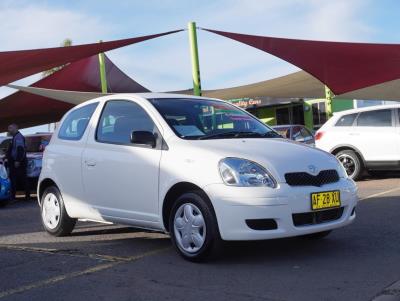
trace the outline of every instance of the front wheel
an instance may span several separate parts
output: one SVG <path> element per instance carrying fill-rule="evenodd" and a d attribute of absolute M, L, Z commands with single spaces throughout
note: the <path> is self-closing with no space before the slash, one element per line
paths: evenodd
<path fill-rule="evenodd" d="M 354 151 L 350 150 L 344 150 L 337 153 L 336 156 L 345 169 L 347 174 L 351 179 L 356 180 L 360 179 L 362 175 L 363 170 L 363 166 L 361 161 L 359 157 Z"/>
<path fill-rule="evenodd" d="M 169 219 L 169 229 L 173 245 L 182 257 L 190 261 L 200 261 L 218 255 L 222 244 L 215 214 L 203 192 L 195 192 L 185 193 L 178 198 L 173 205 Z"/>
<path fill-rule="evenodd" d="M 62 197 L 60 192 L 56 186 L 51 186 L 45 190 L 41 199 L 41 211 L 42 223 L 46 231 L 50 234 L 54 236 L 64 236 L 69 235 L 72 231 L 76 223 L 76 219 L 73 219 L 69 217 L 66 211 Z"/>

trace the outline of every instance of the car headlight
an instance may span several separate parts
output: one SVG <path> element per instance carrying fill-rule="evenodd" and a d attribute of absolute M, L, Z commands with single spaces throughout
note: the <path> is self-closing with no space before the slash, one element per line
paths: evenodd
<path fill-rule="evenodd" d="M 3 164 L 0 164 L 0 178 L 5 179 L 9 178 L 8 177 L 7 171 Z"/>
<path fill-rule="evenodd" d="M 275 188 L 277 184 L 275 180 L 269 172 L 265 168 L 258 164 L 254 162 L 247 160 L 239 158 L 225 158 L 219 162 L 219 168 L 220 174 L 223 180 L 226 185 L 244 187 L 268 187 Z"/>

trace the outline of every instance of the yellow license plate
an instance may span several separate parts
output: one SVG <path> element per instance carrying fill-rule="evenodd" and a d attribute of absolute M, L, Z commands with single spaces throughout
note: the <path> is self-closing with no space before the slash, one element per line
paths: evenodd
<path fill-rule="evenodd" d="M 340 191 L 328 191 L 326 192 L 312 193 L 311 196 L 311 206 L 312 210 L 318 210 L 330 208 L 340 207 L 341 203 L 340 198 Z"/>

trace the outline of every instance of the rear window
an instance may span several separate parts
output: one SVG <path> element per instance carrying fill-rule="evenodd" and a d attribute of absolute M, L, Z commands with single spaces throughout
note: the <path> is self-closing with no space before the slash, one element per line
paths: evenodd
<path fill-rule="evenodd" d="M 98 104 L 99 103 L 91 103 L 91 104 L 84 106 L 69 113 L 64 121 L 61 126 L 58 134 L 58 138 L 65 140 L 80 140 L 82 137 L 85 131 L 90 119 Z"/>
<path fill-rule="evenodd" d="M 278 127 L 280 128 L 274 128 L 275 131 L 279 133 L 282 137 L 289 138 L 290 138 L 290 128 L 286 127 L 287 128 L 283 127 Z"/>
<path fill-rule="evenodd" d="M 49 143 L 51 139 L 51 135 L 38 135 L 34 136 L 30 136 L 26 137 L 25 136 L 26 150 L 28 153 L 33 152 L 43 152 L 45 148 Z"/>
<path fill-rule="evenodd" d="M 357 119 L 357 126 L 361 126 L 382 127 L 391 127 L 392 125 L 392 113 L 390 109 L 384 109 L 386 110 L 381 110 L 369 111 L 360 113 Z"/>
<path fill-rule="evenodd" d="M 336 122 L 335 126 L 352 126 L 357 115 L 357 113 L 353 114 L 350 114 L 341 116 L 337 122 Z"/>

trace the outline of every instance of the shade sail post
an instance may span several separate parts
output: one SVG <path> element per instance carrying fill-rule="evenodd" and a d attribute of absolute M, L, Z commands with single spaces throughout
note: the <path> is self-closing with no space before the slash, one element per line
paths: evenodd
<path fill-rule="evenodd" d="M 326 111 L 327 117 L 328 119 L 332 117 L 333 115 L 332 103 L 334 96 L 333 92 L 329 89 L 329 87 L 325 85 L 325 91 L 326 107 Z"/>
<path fill-rule="evenodd" d="M 101 92 L 103 93 L 107 93 L 107 85 L 106 72 L 105 61 L 105 57 L 103 52 L 102 52 L 98 54 L 99 64 L 99 68 L 101 87 Z M 102 43 L 101 39 L 98 43 Z"/>
<path fill-rule="evenodd" d="M 190 48 L 192 67 L 193 90 L 193 94 L 201 97 L 201 86 L 200 75 L 199 58 L 198 51 L 197 34 L 196 23 L 194 22 L 189 22 L 188 25 L 189 42 Z"/>

